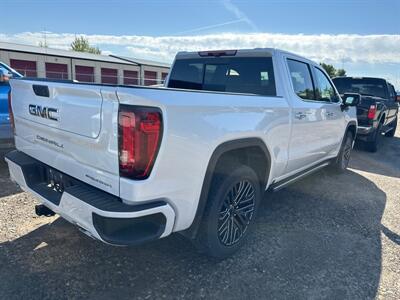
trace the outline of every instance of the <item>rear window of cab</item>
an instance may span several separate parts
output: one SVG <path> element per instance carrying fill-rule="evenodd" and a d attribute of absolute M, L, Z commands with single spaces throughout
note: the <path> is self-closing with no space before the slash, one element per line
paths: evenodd
<path fill-rule="evenodd" d="M 267 96 L 276 96 L 276 91 L 274 74 L 272 61 L 272 57 L 231 57 L 227 58 L 216 57 L 212 58 L 182 59 L 176 61 L 172 69 L 167 87 L 173 88 L 197 90 L 214 91 L 232 93 L 236 93 L 253 94 Z"/>

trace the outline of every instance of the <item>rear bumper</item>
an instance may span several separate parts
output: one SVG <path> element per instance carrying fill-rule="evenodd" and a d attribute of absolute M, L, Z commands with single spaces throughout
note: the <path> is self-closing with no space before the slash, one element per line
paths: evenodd
<path fill-rule="evenodd" d="M 376 128 L 372 126 L 358 126 L 357 129 L 357 139 L 359 140 L 368 141 L 373 138 Z"/>
<path fill-rule="evenodd" d="M 128 205 L 122 202 L 120 198 L 93 187 L 85 183 L 56 170 L 52 169 L 48 166 L 19 151 L 12 151 L 5 156 L 9 167 L 11 178 L 20 185 L 22 189 L 35 195 L 46 206 L 70 222 L 78 226 L 88 235 L 109 244 L 116 245 L 135 245 L 169 235 L 172 231 L 175 218 L 175 213 L 171 206 L 165 201 L 158 199 L 151 202 L 139 205 Z M 50 169 L 56 171 L 58 176 L 62 176 L 63 188 L 63 193 L 48 187 L 48 173 Z"/>
<path fill-rule="evenodd" d="M 376 129 L 372 126 L 358 126 L 357 130 L 357 134 L 366 135 L 364 134 L 369 134 L 375 130 Z"/>

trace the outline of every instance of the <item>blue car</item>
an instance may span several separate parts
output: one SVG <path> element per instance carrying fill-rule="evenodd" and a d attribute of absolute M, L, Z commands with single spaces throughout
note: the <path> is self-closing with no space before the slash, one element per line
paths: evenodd
<path fill-rule="evenodd" d="M 8 94 L 10 90 L 10 86 L 8 80 L 11 78 L 19 78 L 23 76 L 19 73 L 3 63 L 0 62 L 0 153 L 7 151 L 13 147 L 13 134 L 10 122 L 10 118 L 8 108 Z"/>

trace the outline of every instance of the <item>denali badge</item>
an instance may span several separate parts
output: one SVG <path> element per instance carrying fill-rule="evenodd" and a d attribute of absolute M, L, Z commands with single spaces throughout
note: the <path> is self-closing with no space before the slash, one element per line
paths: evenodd
<path fill-rule="evenodd" d="M 48 107 L 44 107 L 37 105 L 30 104 L 29 107 L 29 113 L 32 115 L 37 116 L 48 119 L 56 121 L 58 121 L 58 119 L 56 115 L 58 112 L 58 110 L 54 108 Z"/>

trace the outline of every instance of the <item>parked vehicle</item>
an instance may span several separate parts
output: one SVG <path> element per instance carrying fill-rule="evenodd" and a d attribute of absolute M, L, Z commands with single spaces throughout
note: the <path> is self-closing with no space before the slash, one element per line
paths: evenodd
<path fill-rule="evenodd" d="M 112 245 L 131 245 L 168 236 L 173 232 L 179 232 L 193 240 L 200 249 L 210 255 L 221 258 L 232 254 L 243 244 L 252 228 L 264 190 L 276 191 L 300 178 L 328 165 L 340 172 L 347 168 L 357 128 L 355 105 L 359 102 L 359 94 L 347 94 L 341 99 L 330 79 L 318 64 L 297 55 L 274 49 L 255 49 L 232 51 L 186 52 L 178 53 L 165 88 L 131 87 L 24 79 L 12 80 L 11 104 L 15 122 L 17 149 L 6 156 L 12 178 L 25 190 L 37 196 L 43 204 L 37 207 L 38 215 L 50 215 L 55 212 L 79 227 L 90 236 Z"/>
<path fill-rule="evenodd" d="M 10 124 L 8 108 L 8 94 L 10 90 L 9 79 L 13 77 L 16 78 L 22 77 L 20 74 L 6 65 L 0 62 L 0 154 L 9 150 L 13 148 L 13 134 L 12 129 Z"/>
<path fill-rule="evenodd" d="M 361 94 L 361 100 L 357 107 L 358 128 L 357 135 L 357 139 L 367 142 L 368 149 L 372 152 L 376 152 L 379 146 L 383 134 L 387 137 L 393 137 L 397 128 L 398 112 L 399 108 L 397 96 L 393 85 L 381 78 L 357 77 L 338 77 L 333 79 L 339 93 L 343 94 L 349 92 L 357 93 Z"/>

